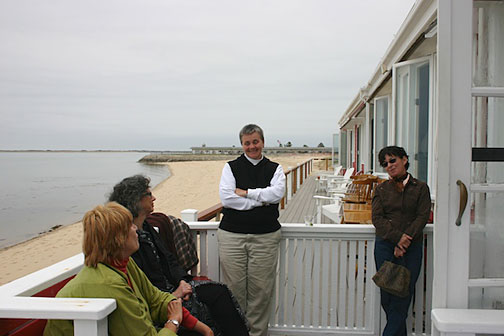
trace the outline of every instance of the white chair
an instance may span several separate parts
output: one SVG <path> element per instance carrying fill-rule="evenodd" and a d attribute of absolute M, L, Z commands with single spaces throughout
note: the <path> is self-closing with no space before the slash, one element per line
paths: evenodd
<path fill-rule="evenodd" d="M 346 169 L 344 176 L 335 176 L 327 177 L 327 184 L 328 188 L 329 188 L 331 184 L 338 183 L 338 181 L 349 181 L 355 170 L 353 167 Z"/>
<path fill-rule="evenodd" d="M 342 217 L 342 202 L 340 197 L 329 197 L 325 196 L 315 195 L 317 213 L 316 216 L 316 223 L 321 225 L 322 221 L 322 215 L 328 218 L 332 221 L 337 224 L 341 223 Z M 326 202 L 330 202 L 327 204 L 322 204 Z"/>
<path fill-rule="evenodd" d="M 318 175 L 322 177 L 333 176 L 338 176 L 340 173 L 342 169 L 342 168 L 341 164 L 340 166 L 335 166 L 334 168 L 334 172 L 330 173 L 322 172 Z"/>
<path fill-rule="evenodd" d="M 352 183 L 349 181 L 340 182 L 342 183 L 338 183 L 336 187 L 327 189 L 326 194 L 327 192 L 327 197 L 334 198 L 344 198 L 346 193 L 349 191 L 349 187 Z"/>
<path fill-rule="evenodd" d="M 335 193 L 340 194 L 345 193 L 348 186 L 351 182 L 351 177 L 354 171 L 354 168 L 349 168 L 345 173 L 343 176 L 335 177 L 328 179 L 327 184 L 326 191 L 328 195 L 329 196 Z"/>
<path fill-rule="evenodd" d="M 340 173 L 342 169 L 342 166 L 338 166 L 334 168 L 334 172 L 332 173 L 320 173 L 319 176 L 317 187 L 317 191 L 324 190 L 326 190 L 328 178 L 336 177 L 339 176 Z"/>

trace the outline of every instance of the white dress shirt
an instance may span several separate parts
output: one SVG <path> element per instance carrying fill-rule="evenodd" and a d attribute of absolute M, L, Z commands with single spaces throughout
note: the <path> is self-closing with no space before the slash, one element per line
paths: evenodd
<path fill-rule="evenodd" d="M 219 186 L 219 194 L 223 207 L 230 208 L 237 210 L 248 210 L 271 203 L 279 203 L 284 195 L 285 189 L 285 175 L 282 166 L 278 165 L 276 170 L 270 182 L 270 186 L 263 188 L 247 189 L 247 197 L 241 197 L 235 193 L 236 187 L 236 180 L 228 163 L 226 163 L 223 169 Z M 252 159 L 245 155 L 245 156 L 253 165 L 257 165 L 262 159 L 258 160 Z"/>

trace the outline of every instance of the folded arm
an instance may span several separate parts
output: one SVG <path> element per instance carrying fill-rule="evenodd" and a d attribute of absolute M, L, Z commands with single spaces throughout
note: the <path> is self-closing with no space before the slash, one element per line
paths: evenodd
<path fill-rule="evenodd" d="M 279 203 L 284 195 L 285 191 L 285 175 L 282 166 L 278 165 L 269 186 L 265 188 L 248 189 L 246 198 L 254 200 L 264 203 Z"/>
<path fill-rule="evenodd" d="M 236 192 L 236 181 L 230 167 L 228 163 L 226 163 L 223 169 L 219 186 L 219 193 L 221 201 L 224 207 L 233 209 L 238 210 L 249 210 L 255 207 L 263 206 L 263 203 L 257 200 L 250 198 L 239 196 Z"/>

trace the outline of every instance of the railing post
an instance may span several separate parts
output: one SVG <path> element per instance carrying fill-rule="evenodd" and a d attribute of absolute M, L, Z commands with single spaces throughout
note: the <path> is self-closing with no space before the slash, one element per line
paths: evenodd
<path fill-rule="evenodd" d="M 298 167 L 296 169 L 296 193 L 300 186 L 301 186 L 302 172 L 300 169 L 301 166 L 299 164 Z"/>
<path fill-rule="evenodd" d="M 207 253 L 208 273 L 209 278 L 215 281 L 220 281 L 220 263 L 218 249 L 212 251 L 215 253 L 211 253 L 210 250 L 211 247 L 218 247 L 217 230 L 207 230 L 207 246 L 209 249 Z"/>
<path fill-rule="evenodd" d="M 292 179 L 293 175 L 293 172 L 291 167 L 288 167 L 288 174 L 286 175 L 287 179 L 287 184 L 286 193 L 287 201 L 289 201 L 292 199 L 293 191 L 292 193 L 293 187 L 293 183 Z"/>
<path fill-rule="evenodd" d="M 74 320 L 74 336 L 89 336 L 93 335 L 100 336 L 104 336 L 108 335 L 108 316 L 100 320 Z"/>
<path fill-rule="evenodd" d="M 304 177 L 304 165 L 302 165 L 304 164 L 300 165 L 299 170 L 300 168 L 300 185 L 304 184 L 303 183 Z"/>
<path fill-rule="evenodd" d="M 194 222 L 198 221 L 198 210 L 194 209 L 186 209 L 181 211 L 181 219 L 186 222 Z"/>
<path fill-rule="evenodd" d="M 297 166 L 293 171 L 292 190 L 292 194 L 295 194 L 297 191 L 297 186 L 298 184 L 297 179 L 298 181 L 297 176 Z"/>

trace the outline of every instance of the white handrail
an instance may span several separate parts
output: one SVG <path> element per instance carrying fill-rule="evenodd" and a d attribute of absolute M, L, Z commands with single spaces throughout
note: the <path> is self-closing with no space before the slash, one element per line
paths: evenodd
<path fill-rule="evenodd" d="M 446 336 L 457 335 L 463 335 L 470 336 L 478 334 L 500 334 L 504 333 L 504 310 L 476 309 L 433 309 L 431 314 L 433 323 L 432 334 L 434 336 L 442 335 Z"/>
<path fill-rule="evenodd" d="M 83 257 L 81 253 L 38 271 L 4 285 L 0 287 L 0 295 L 2 299 L 0 305 L 0 318 L 62 319 L 74 321 L 74 335 L 104 336 L 108 334 L 108 315 L 116 309 L 116 303 L 114 299 L 68 298 L 53 298 L 31 297 L 33 295 L 62 281 L 76 274 L 83 266 Z"/>
<path fill-rule="evenodd" d="M 73 320 L 74 324 L 74 335 L 104 336 L 108 334 L 108 315 L 116 309 L 116 301 L 112 299 L 67 298 L 18 297 L 4 297 L 0 306 L 0 318 L 21 318 L 44 319 L 54 319 Z"/>
<path fill-rule="evenodd" d="M 278 272 L 276 276 L 276 292 L 273 303 L 274 307 L 270 321 L 269 334 L 274 335 L 311 335 L 340 334 L 367 335 L 374 332 L 378 335 L 384 322 L 378 300 L 379 295 L 377 287 L 372 282 L 370 277 L 374 274 L 374 259 L 372 253 L 374 244 L 375 228 L 371 225 L 349 224 L 316 225 L 308 227 L 303 224 L 282 224 L 282 234 Z M 418 312 L 431 311 L 432 275 L 432 249 L 433 225 L 429 223 L 424 230 L 427 240 L 426 269 L 422 268 L 422 275 L 417 283 L 416 289 L 418 293 L 417 299 L 411 309 L 418 313 L 409 313 L 408 328 L 409 334 L 422 334 L 422 330 L 429 334 L 431 327 L 430 316 Z M 216 281 L 221 280 L 218 276 L 219 262 L 216 242 L 199 243 L 204 247 L 200 253 L 202 263 L 207 257 L 214 258 L 215 264 L 202 272 L 215 272 L 210 278 Z M 206 229 L 215 232 L 219 223 L 188 222 L 192 230 L 202 232 Z M 205 233 L 199 238 L 205 241 Z M 351 322 L 345 323 L 345 317 Z M 352 306 L 345 305 L 353 302 Z M 354 328 L 351 321 L 355 321 Z"/>

